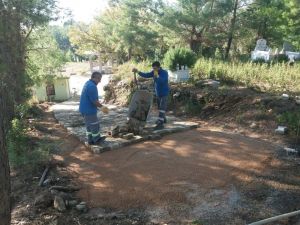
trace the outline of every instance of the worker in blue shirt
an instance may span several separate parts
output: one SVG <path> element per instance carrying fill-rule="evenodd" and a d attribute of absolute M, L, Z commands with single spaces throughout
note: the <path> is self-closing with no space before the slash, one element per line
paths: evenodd
<path fill-rule="evenodd" d="M 105 141 L 105 136 L 101 137 L 100 132 L 100 122 L 97 116 L 97 112 L 98 106 L 100 109 L 101 107 L 103 112 L 108 113 L 107 108 L 100 103 L 99 100 L 97 85 L 101 82 L 102 76 L 103 75 L 99 72 L 93 72 L 90 80 L 86 82 L 82 90 L 80 101 L 79 110 L 83 117 L 84 117 L 86 128 L 88 140 L 89 145 L 94 145 L 101 144 Z"/>
<path fill-rule="evenodd" d="M 157 103 L 159 111 L 159 114 L 155 129 L 160 129 L 164 128 L 164 123 L 166 123 L 167 122 L 166 117 L 166 113 L 168 96 L 169 92 L 168 77 L 168 72 L 165 70 L 161 68 L 160 62 L 157 61 L 152 64 L 152 71 L 147 73 L 142 72 L 138 71 L 139 70 L 135 68 L 132 70 L 134 73 L 138 73 L 141 77 L 148 78 L 153 78 L 155 86 L 155 90 L 157 98 Z"/>

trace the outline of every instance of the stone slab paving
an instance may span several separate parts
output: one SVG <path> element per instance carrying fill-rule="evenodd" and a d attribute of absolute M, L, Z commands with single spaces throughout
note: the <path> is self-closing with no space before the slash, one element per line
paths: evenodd
<path fill-rule="evenodd" d="M 123 138 L 114 138 L 106 135 L 110 130 L 111 132 L 112 127 L 126 123 L 127 119 L 128 112 L 128 108 L 121 107 L 112 105 L 106 105 L 109 109 L 109 114 L 104 114 L 99 111 L 98 115 L 100 119 L 101 133 L 107 136 L 105 145 L 99 146 L 89 146 L 86 141 L 86 131 L 83 118 L 78 111 L 78 107 L 79 103 L 78 100 L 69 100 L 69 101 L 58 103 L 52 106 L 52 108 L 55 117 L 59 122 L 62 125 L 72 134 L 76 136 L 89 147 L 90 147 L 92 151 L 96 153 L 100 153 L 111 150 L 116 149 L 136 143 L 148 140 L 155 140 L 159 139 L 163 136 L 169 134 L 189 130 L 198 127 L 198 124 L 193 122 L 183 121 L 180 119 L 173 116 L 168 116 L 167 118 L 168 122 L 163 130 L 152 130 L 155 124 L 156 118 L 156 112 L 152 110 L 148 118 L 146 126 L 144 130 L 143 135 L 139 136 L 135 136 L 131 139 L 127 140 Z"/>

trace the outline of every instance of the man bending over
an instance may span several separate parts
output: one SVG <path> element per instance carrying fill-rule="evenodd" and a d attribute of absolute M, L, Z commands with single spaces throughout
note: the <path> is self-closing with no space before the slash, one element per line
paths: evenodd
<path fill-rule="evenodd" d="M 135 67 L 132 71 L 135 73 L 138 73 L 141 77 L 148 78 L 153 78 L 155 86 L 155 90 L 157 98 L 157 101 L 159 112 L 158 120 L 157 120 L 155 129 L 163 129 L 164 127 L 164 123 L 166 123 L 167 122 L 166 117 L 167 101 L 169 92 L 168 77 L 168 73 L 166 70 L 162 69 L 160 63 L 157 61 L 152 64 L 152 71 L 147 73 L 142 72 L 138 71 Z"/>

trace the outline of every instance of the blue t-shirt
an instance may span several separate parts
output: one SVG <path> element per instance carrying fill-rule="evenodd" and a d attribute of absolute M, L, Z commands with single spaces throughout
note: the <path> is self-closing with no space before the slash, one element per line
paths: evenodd
<path fill-rule="evenodd" d="M 158 97 L 163 97 L 168 95 L 169 93 L 168 77 L 168 73 L 166 70 L 160 69 L 159 68 L 158 75 L 159 75 L 158 77 L 154 77 L 154 72 L 152 71 L 148 73 L 139 72 L 138 74 L 143 77 L 146 78 L 153 78 L 155 84 L 155 88 L 156 94 Z"/>
<path fill-rule="evenodd" d="M 98 91 L 97 86 L 94 81 L 90 80 L 86 82 L 82 90 L 80 101 L 79 110 L 82 115 L 88 115 L 97 114 L 97 106 L 93 103 L 99 99 L 98 95 Z"/>

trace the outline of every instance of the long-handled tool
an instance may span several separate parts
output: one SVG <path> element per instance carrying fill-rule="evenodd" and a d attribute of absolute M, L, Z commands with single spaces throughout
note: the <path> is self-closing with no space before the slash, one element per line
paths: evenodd
<path fill-rule="evenodd" d="M 134 81 L 137 88 L 138 90 L 139 88 L 137 79 L 136 72 L 134 72 Z"/>
<path fill-rule="evenodd" d="M 276 216 L 266 219 L 252 223 L 248 224 L 249 225 L 259 225 L 270 224 L 272 222 L 273 225 L 273 222 L 287 218 L 292 217 L 290 216 L 295 216 L 300 214 L 300 210 L 297 211 L 291 212 Z"/>

